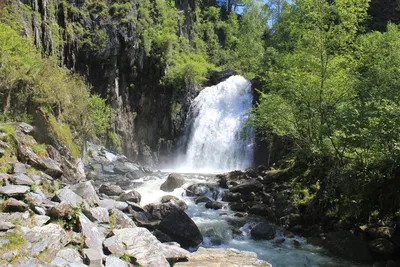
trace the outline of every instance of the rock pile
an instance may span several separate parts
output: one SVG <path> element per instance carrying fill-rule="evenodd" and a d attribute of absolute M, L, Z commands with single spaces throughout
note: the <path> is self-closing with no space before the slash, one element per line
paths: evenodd
<path fill-rule="evenodd" d="M 29 124 L 13 125 L 16 130 L 7 132 L 0 130 L 2 168 L 0 174 L 0 266 L 132 266 L 167 267 L 181 261 L 191 263 L 191 256 L 196 263 L 196 256 L 183 248 L 196 247 L 202 242 L 202 236 L 198 228 L 184 211 L 187 207 L 186 203 L 172 196 L 164 197 L 161 202 L 140 206 L 141 195 L 130 187 L 136 179 L 148 171 L 141 166 L 129 161 L 124 156 L 116 156 L 103 148 L 90 146 L 92 150 L 86 170 L 86 177 L 80 166 L 72 163 L 71 159 L 60 154 L 56 157 L 50 157 L 57 153 L 47 145 L 45 152 L 33 148 L 37 141 L 29 134 L 34 130 Z M 254 266 L 264 266 L 251 255 Z M 210 250 L 208 254 L 217 256 L 222 252 Z M 71 169 L 66 169 L 67 160 Z"/>

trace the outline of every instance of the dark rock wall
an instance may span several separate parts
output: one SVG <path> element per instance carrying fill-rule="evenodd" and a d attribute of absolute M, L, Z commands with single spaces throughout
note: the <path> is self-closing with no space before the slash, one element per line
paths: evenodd
<path fill-rule="evenodd" d="M 90 13 L 84 16 L 78 12 L 86 11 L 85 0 L 25 0 L 13 5 L 29 5 L 32 9 L 32 16 L 23 13 L 22 18 L 26 34 L 32 38 L 37 48 L 47 55 L 57 55 L 64 66 L 87 77 L 88 81 L 93 87 L 92 91 L 108 99 L 113 109 L 112 116 L 113 125 L 122 142 L 122 151 L 129 159 L 138 160 L 149 165 L 157 165 L 160 156 L 168 155 L 183 127 L 186 114 L 192 98 L 196 96 L 199 90 L 195 84 L 188 84 L 186 89 L 176 93 L 173 89 L 160 84 L 160 80 L 164 76 L 165 68 L 158 57 L 147 55 L 140 41 L 134 21 L 121 24 L 119 19 L 109 16 L 103 17 Z M 185 13 L 185 19 L 177 33 L 188 38 L 192 38 L 196 4 L 194 0 L 177 0 L 176 5 L 179 11 Z M 69 33 L 77 25 L 90 33 L 105 32 L 103 43 L 90 47 L 81 44 L 86 42 L 85 35 L 79 36 Z M 132 7 L 129 17 L 137 17 L 137 7 L 140 0 L 131 0 Z M 54 31 L 50 28 L 55 25 L 60 28 L 60 36 L 53 36 Z M 173 105 L 180 106 L 178 110 L 173 111 Z M 33 15 L 39 13 L 41 17 Z M 70 7 L 74 7 L 75 13 Z"/>

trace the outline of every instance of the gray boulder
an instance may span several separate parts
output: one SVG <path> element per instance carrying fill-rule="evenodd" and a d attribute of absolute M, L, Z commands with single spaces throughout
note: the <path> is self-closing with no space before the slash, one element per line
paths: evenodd
<path fill-rule="evenodd" d="M 68 188 L 64 188 L 59 190 L 55 193 L 55 200 L 60 202 L 64 202 L 63 201 L 69 204 L 73 207 L 75 208 L 80 206 L 83 201 L 83 199 L 82 197 L 78 195 L 70 189 Z"/>
<path fill-rule="evenodd" d="M 95 189 L 90 181 L 86 181 L 88 182 L 83 182 L 75 184 L 70 186 L 70 189 L 85 200 L 91 205 L 99 205 L 100 201 Z"/>
<path fill-rule="evenodd" d="M 258 192 L 263 190 L 263 185 L 259 182 L 255 180 L 252 180 L 238 185 L 236 186 L 231 187 L 230 190 L 233 193 L 240 193 L 244 195 L 247 195 L 253 192 Z"/>
<path fill-rule="evenodd" d="M 146 229 L 137 227 L 138 228 L 121 229 L 113 231 L 114 235 L 104 241 L 104 247 L 108 249 L 112 254 L 118 257 L 125 255 L 127 255 L 135 258 L 137 263 L 144 267 L 168 267 L 170 266 L 165 256 L 162 251 L 160 242 Z"/>
<path fill-rule="evenodd" d="M 31 189 L 27 186 L 19 185 L 6 185 L 8 186 L 4 186 L 0 187 L 0 194 L 3 195 L 10 197 L 13 197 L 22 196 L 30 190 Z"/>
<path fill-rule="evenodd" d="M 129 264 L 126 262 L 116 257 L 112 256 L 108 256 L 106 259 L 105 263 L 105 267 L 129 267 Z"/>
<path fill-rule="evenodd" d="M 121 194 L 118 199 L 120 201 L 127 201 L 136 203 L 140 203 L 141 199 L 141 197 L 140 193 L 135 190 L 131 190 L 130 192 L 124 193 Z"/>
<path fill-rule="evenodd" d="M 99 193 L 102 193 L 109 196 L 118 196 L 122 194 L 123 192 L 123 190 L 118 185 L 106 184 L 102 184 L 99 188 Z"/>
<path fill-rule="evenodd" d="M 378 255 L 387 259 L 391 259 L 391 255 L 394 253 L 395 249 L 394 245 L 388 240 L 384 238 L 378 238 L 368 242 L 368 246 L 371 251 Z"/>
<path fill-rule="evenodd" d="M 79 217 L 79 221 L 81 232 L 85 240 L 85 245 L 89 248 L 93 249 L 101 253 L 102 253 L 102 244 L 105 239 L 105 235 L 104 234 L 99 227 L 88 219 L 85 215 L 81 214 Z"/>
<path fill-rule="evenodd" d="M 275 238 L 276 231 L 275 226 L 269 223 L 262 222 L 260 223 L 259 223 L 251 229 L 251 235 L 253 239 L 263 239 L 270 240 Z"/>
<path fill-rule="evenodd" d="M 11 177 L 11 181 L 16 185 L 25 185 L 29 186 L 33 184 L 34 183 L 33 180 L 23 173 L 17 173 L 15 176 Z"/>
<path fill-rule="evenodd" d="M 185 179 L 179 174 L 175 173 L 171 173 L 168 177 L 167 179 L 160 187 L 161 190 L 167 192 L 171 192 L 175 190 L 173 189 L 179 188 L 185 183 Z"/>
<path fill-rule="evenodd" d="M 23 212 L 27 210 L 28 210 L 28 205 L 25 203 L 21 201 L 17 200 L 13 198 L 9 198 L 3 203 L 4 211 L 5 212 Z"/>
<path fill-rule="evenodd" d="M 175 241 L 180 244 L 184 248 L 195 247 L 199 245 L 203 240 L 202 233 L 201 235 L 200 231 L 197 226 L 193 221 L 183 210 L 179 209 L 174 209 L 165 217 L 162 220 L 158 227 L 158 229 L 169 236 Z"/>

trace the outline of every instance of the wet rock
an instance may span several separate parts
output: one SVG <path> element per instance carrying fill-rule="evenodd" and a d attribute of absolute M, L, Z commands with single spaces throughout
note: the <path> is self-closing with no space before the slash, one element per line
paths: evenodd
<path fill-rule="evenodd" d="M 371 251 L 378 255 L 387 258 L 385 259 L 390 259 L 392 254 L 394 253 L 395 249 L 394 245 L 388 240 L 384 238 L 378 238 L 368 242 L 368 246 Z"/>
<path fill-rule="evenodd" d="M 276 238 L 272 240 L 271 243 L 278 245 L 283 244 L 284 243 L 286 239 L 284 238 Z"/>
<path fill-rule="evenodd" d="M 231 210 L 241 212 L 245 212 L 249 210 L 249 207 L 247 203 L 229 203 L 229 206 Z"/>
<path fill-rule="evenodd" d="M 175 173 L 171 173 L 168 177 L 166 181 L 160 186 L 160 190 L 167 192 L 171 192 L 175 190 L 173 189 L 179 188 L 185 183 L 185 179 L 179 174 Z"/>
<path fill-rule="evenodd" d="M 198 196 L 200 197 L 196 197 L 194 200 L 196 205 L 197 204 L 205 202 L 210 202 L 211 200 L 211 199 L 205 196 Z"/>
<path fill-rule="evenodd" d="M 194 184 L 187 187 L 186 191 L 186 195 L 190 197 L 199 196 L 205 195 L 206 194 L 211 191 L 212 191 L 213 188 L 208 184 L 200 183 L 196 184 Z"/>
<path fill-rule="evenodd" d="M 183 211 L 179 209 L 174 209 L 163 219 L 158 227 L 158 229 L 166 234 L 171 237 L 175 241 L 179 243 L 183 248 L 193 247 L 197 246 L 202 242 L 203 238 L 198 228 L 191 218 Z"/>
<path fill-rule="evenodd" d="M 117 199 L 120 201 L 128 201 L 136 203 L 140 203 L 141 199 L 141 197 L 140 193 L 135 190 L 132 190 L 129 192 L 121 194 L 119 198 Z"/>
<path fill-rule="evenodd" d="M 138 224 L 138 226 L 146 227 L 150 227 L 151 226 L 150 219 L 152 218 L 151 214 L 147 213 L 148 212 L 143 212 L 131 211 L 130 214 L 132 215 L 132 219 Z"/>
<path fill-rule="evenodd" d="M 59 202 L 65 202 L 69 204 L 73 207 L 75 208 L 80 206 L 83 201 L 82 197 L 81 197 L 71 190 L 72 189 L 66 188 L 65 188 L 58 190 L 55 194 L 55 200 Z"/>
<path fill-rule="evenodd" d="M 252 168 L 247 168 L 245 171 L 245 173 L 248 177 L 253 178 L 257 178 L 258 176 L 258 172 Z"/>
<path fill-rule="evenodd" d="M 25 203 L 21 201 L 17 200 L 13 198 L 8 198 L 3 204 L 4 208 L 4 212 L 23 212 L 27 210 L 28 210 L 28 205 Z"/>
<path fill-rule="evenodd" d="M 242 194 L 238 193 L 227 192 L 224 197 L 226 201 L 231 202 L 236 202 L 242 199 Z"/>
<path fill-rule="evenodd" d="M 276 227 L 271 224 L 262 222 L 263 223 L 259 223 L 251 229 L 251 237 L 254 239 L 264 239 L 268 240 L 276 238 L 275 237 L 276 232 L 275 228 Z"/>
<path fill-rule="evenodd" d="M 152 217 L 153 218 L 157 220 L 161 220 L 170 214 L 172 211 L 177 210 L 182 210 L 181 208 L 177 206 L 172 203 L 152 203 L 145 206 L 144 207 L 145 211 L 149 213 Z"/>
<path fill-rule="evenodd" d="M 223 203 L 219 202 L 210 201 L 206 203 L 205 206 L 206 208 L 210 209 L 219 210 L 217 209 L 222 209 L 223 207 Z"/>
<path fill-rule="evenodd" d="M 204 266 L 204 263 L 207 263 L 207 266 L 212 266 L 235 267 L 239 266 L 254 267 L 272 267 L 271 265 L 264 261 L 257 259 L 256 253 L 252 252 L 241 251 L 234 249 L 213 249 L 199 248 L 198 250 L 190 255 L 187 262 L 178 262 L 173 266 L 180 267 L 197 267 Z"/>
<path fill-rule="evenodd" d="M 307 239 L 307 243 L 312 245 L 322 247 L 324 243 L 324 240 L 318 237 L 308 237 Z"/>
<path fill-rule="evenodd" d="M 88 182 L 83 182 L 75 184 L 70 186 L 70 189 L 85 200 L 91 205 L 99 205 L 100 201 L 95 189 L 90 181 L 86 181 Z"/>
<path fill-rule="evenodd" d="M 122 194 L 123 192 L 123 190 L 117 185 L 106 184 L 102 184 L 99 188 L 99 193 L 102 193 L 109 196 L 118 196 Z"/>
<path fill-rule="evenodd" d="M 292 242 L 293 246 L 295 246 L 297 248 L 301 247 L 301 243 L 297 240 L 293 240 Z"/>
<path fill-rule="evenodd" d="M 257 192 L 262 191 L 263 187 L 263 186 L 260 182 L 256 181 L 249 181 L 239 185 L 231 187 L 230 190 L 231 192 L 236 193 L 240 193 L 244 195 L 245 195 L 249 194 L 253 192 Z"/>
<path fill-rule="evenodd" d="M 10 179 L 13 183 L 13 184 L 18 185 L 25 185 L 29 186 L 33 184 L 34 183 L 33 180 L 26 175 L 22 173 L 18 173 Z"/>
<path fill-rule="evenodd" d="M 273 209 L 267 205 L 263 204 L 258 204 L 251 206 L 248 212 L 252 214 L 263 216 L 265 216 L 268 220 L 272 222 L 276 222 L 277 221 L 275 213 Z"/>
<path fill-rule="evenodd" d="M 30 190 L 31 189 L 27 186 L 19 185 L 6 185 L 8 186 L 4 186 L 0 187 L 0 194 L 3 195 L 10 197 L 17 197 L 22 196 Z"/>
<path fill-rule="evenodd" d="M 104 241 L 104 246 L 114 255 L 118 257 L 125 255 L 127 255 L 135 258 L 137 263 L 144 267 L 151 267 L 155 266 L 160 267 L 168 267 L 170 266 L 160 247 L 160 243 L 147 229 L 136 227 L 138 228 L 122 229 L 113 231 L 114 235 Z"/>
<path fill-rule="evenodd" d="M 180 199 L 175 196 L 171 195 L 166 195 L 161 198 L 161 203 L 166 203 L 170 202 L 177 201 Z"/>
<path fill-rule="evenodd" d="M 371 260 L 372 257 L 368 249 L 367 243 L 364 237 L 355 235 L 348 231 L 340 231 L 336 232 L 331 232 L 327 234 L 324 244 L 324 247 L 330 251 L 334 254 L 353 260 L 366 261 Z"/>

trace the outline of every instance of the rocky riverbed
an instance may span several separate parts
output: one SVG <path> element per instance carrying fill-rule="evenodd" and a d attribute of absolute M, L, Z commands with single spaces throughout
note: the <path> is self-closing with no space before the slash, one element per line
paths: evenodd
<path fill-rule="evenodd" d="M 0 140 L 2 172 L 0 178 L 0 266 L 7 266 L 182 266 L 271 266 L 266 262 L 258 259 L 255 253 L 229 249 L 202 249 L 194 251 L 204 238 L 194 222 L 184 211 L 187 207 L 186 203 L 172 196 L 165 196 L 161 202 L 153 203 L 144 206 L 140 205 L 141 195 L 133 189 L 138 178 L 150 171 L 130 161 L 125 156 L 116 156 L 99 146 L 91 145 L 88 151 L 87 163 L 84 170 L 81 161 L 73 159 L 64 147 L 45 146 L 38 144 L 33 137 L 35 130 L 32 126 L 24 123 L 11 125 L 0 125 Z M 179 185 L 179 178 L 171 180 L 162 187 L 167 191 Z"/>

